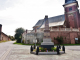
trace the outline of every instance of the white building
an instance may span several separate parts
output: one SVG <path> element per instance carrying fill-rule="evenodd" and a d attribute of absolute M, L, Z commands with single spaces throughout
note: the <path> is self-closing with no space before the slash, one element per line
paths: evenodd
<path fill-rule="evenodd" d="M 27 31 L 23 33 L 22 36 L 22 41 L 26 44 L 32 44 L 36 42 L 37 43 L 41 43 L 41 42 L 43 39 L 43 32 L 41 32 L 41 30 L 39 34 L 39 30 L 35 33 L 35 30 L 30 31 L 32 30 L 25 30 Z"/>

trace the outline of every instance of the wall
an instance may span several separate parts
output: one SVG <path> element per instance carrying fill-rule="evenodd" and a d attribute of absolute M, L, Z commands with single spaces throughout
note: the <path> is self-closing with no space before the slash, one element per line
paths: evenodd
<path fill-rule="evenodd" d="M 73 31 L 75 32 L 71 31 L 51 31 L 50 33 L 52 41 L 55 43 L 53 44 L 58 44 L 57 40 L 54 40 L 54 36 L 56 38 L 58 36 L 62 36 L 63 38 L 63 44 L 75 44 L 75 38 L 79 38 L 77 37 L 80 36 L 80 32 L 77 32 Z"/>
<path fill-rule="evenodd" d="M 7 37 L 9 36 L 4 35 L 6 34 L 1 33 L 1 40 L 11 40 Z"/>
<path fill-rule="evenodd" d="M 80 21 L 79 16 L 79 11 L 76 9 L 78 9 L 76 3 L 75 5 L 67 7 L 65 9 L 65 14 L 66 26 L 68 28 L 72 27 L 73 28 L 79 28 L 79 22 L 80 24 L 79 19 Z M 70 12 L 69 9 L 71 7 L 72 7 L 72 10 Z M 77 11 L 76 12 L 76 10 L 77 10 Z"/>
<path fill-rule="evenodd" d="M 0 41 L 1 39 L 1 35 L 2 29 L 2 25 L 0 23 Z"/>

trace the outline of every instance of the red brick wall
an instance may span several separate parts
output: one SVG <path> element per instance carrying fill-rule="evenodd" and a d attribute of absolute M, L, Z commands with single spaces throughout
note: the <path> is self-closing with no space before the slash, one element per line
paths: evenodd
<path fill-rule="evenodd" d="M 79 27 L 80 23 L 79 25 L 80 21 L 79 23 L 80 18 L 79 20 L 80 15 L 79 17 L 79 11 L 75 11 L 79 8 L 76 6 L 78 5 L 72 5 L 74 6 L 70 6 L 65 8 L 65 14 L 66 26 L 68 28 L 72 27 L 73 28 L 79 28 Z M 72 7 L 72 10 L 70 11 L 69 10 L 70 7 Z M 72 12 L 73 11 L 74 11 L 76 12 Z M 72 13 L 68 13 L 70 12 L 71 12 Z"/>
<path fill-rule="evenodd" d="M 80 13 L 79 15 L 79 28 L 80 26 Z"/>
<path fill-rule="evenodd" d="M 69 31 L 71 32 L 67 31 L 51 31 L 50 33 L 52 41 L 55 43 L 53 44 L 58 44 L 57 40 L 54 40 L 54 36 L 56 38 L 58 36 L 62 36 L 63 38 L 63 44 L 75 44 L 75 38 L 79 38 L 77 37 L 80 36 L 80 32 L 75 32 Z"/>
<path fill-rule="evenodd" d="M 72 32 L 74 33 L 72 33 L 71 31 L 70 36 L 71 44 L 75 44 L 75 40 L 73 40 L 77 37 L 77 33 Z"/>

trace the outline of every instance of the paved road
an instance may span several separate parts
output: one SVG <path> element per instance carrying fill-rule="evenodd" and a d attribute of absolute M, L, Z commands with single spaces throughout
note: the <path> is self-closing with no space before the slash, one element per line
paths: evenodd
<path fill-rule="evenodd" d="M 66 53 L 65 54 L 57 55 L 38 55 L 30 54 L 30 46 L 22 45 L 16 45 L 12 44 L 15 42 L 13 41 L 8 41 L 10 42 L 0 43 L 0 60 L 80 60 L 80 46 L 68 46 L 64 47 L 66 48 Z"/>
<path fill-rule="evenodd" d="M 16 41 L 10 41 L 8 42 L 0 43 L 0 60 L 4 60 L 10 51 L 13 47 L 14 45 L 12 44 Z"/>

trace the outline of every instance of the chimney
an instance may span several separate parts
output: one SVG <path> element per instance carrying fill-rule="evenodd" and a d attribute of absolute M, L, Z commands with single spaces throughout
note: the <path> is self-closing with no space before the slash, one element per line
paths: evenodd
<path fill-rule="evenodd" d="M 48 15 L 45 15 L 45 18 L 48 18 Z"/>
<path fill-rule="evenodd" d="M 2 31 L 2 25 L 0 23 L 0 34 Z"/>

